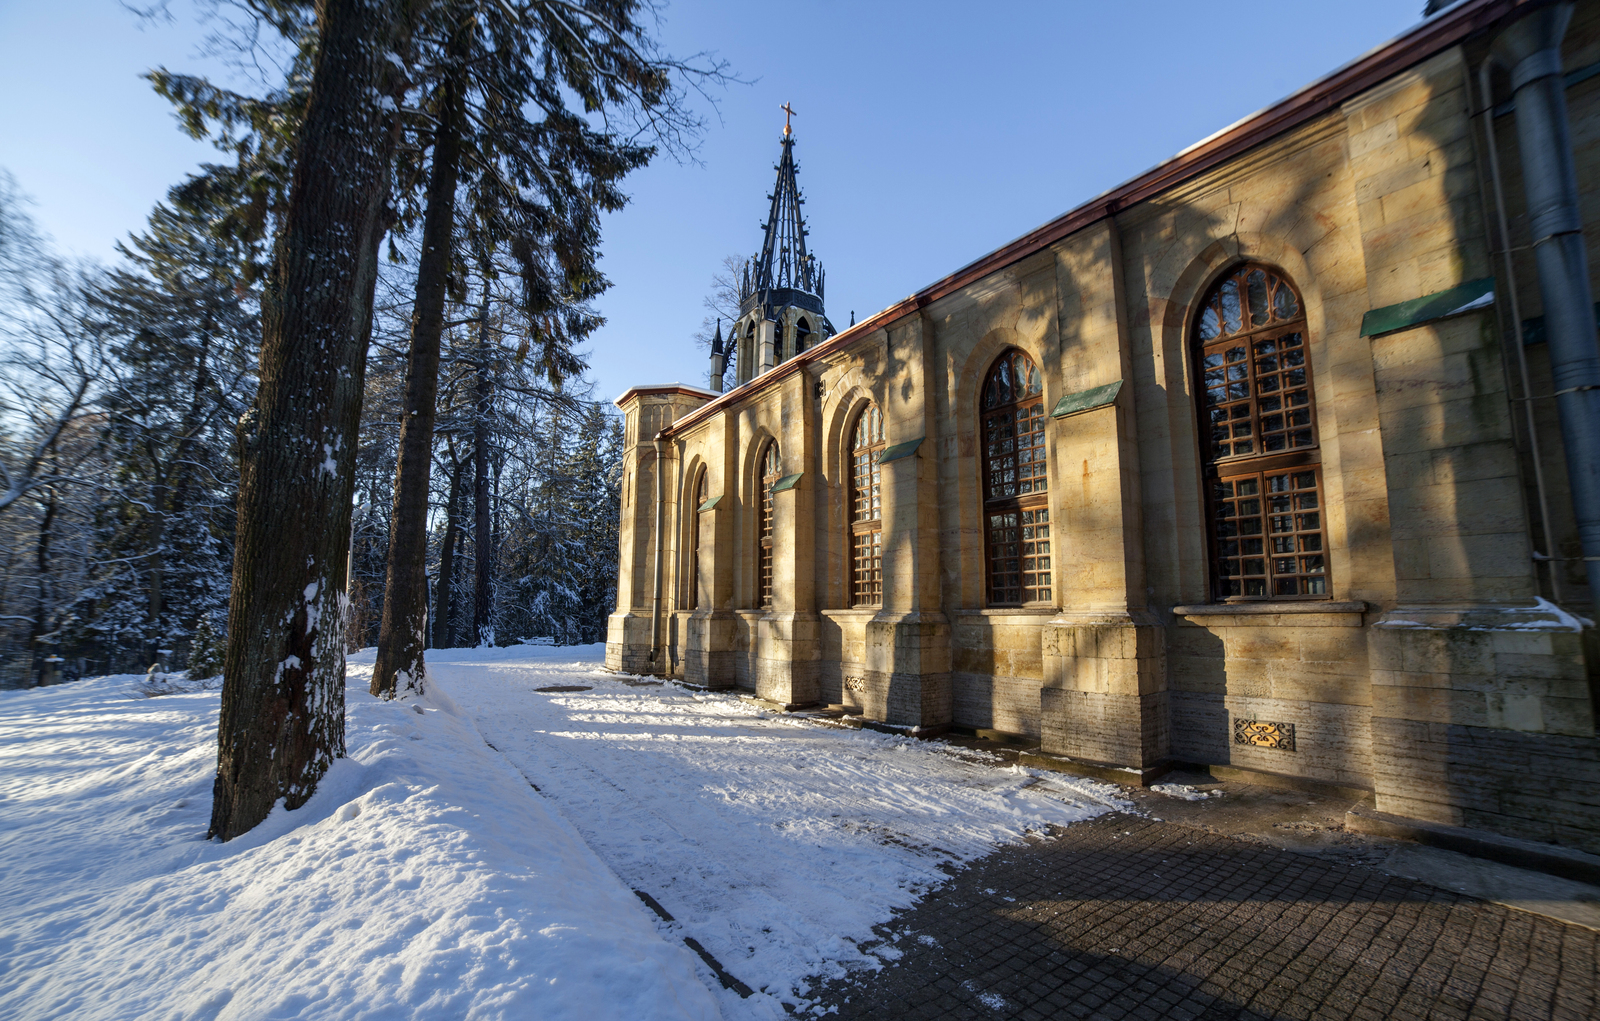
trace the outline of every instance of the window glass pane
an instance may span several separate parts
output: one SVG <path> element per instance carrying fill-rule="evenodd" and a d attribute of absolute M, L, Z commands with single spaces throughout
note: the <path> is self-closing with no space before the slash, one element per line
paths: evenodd
<path fill-rule="evenodd" d="M 983 392 L 982 438 L 984 499 L 989 508 L 985 536 L 990 604 L 1016 604 L 1050 599 L 1050 550 L 1048 511 L 1037 506 L 1048 489 L 1048 462 L 1045 445 L 1047 416 L 1043 399 L 1043 377 L 1027 354 L 1014 349 L 1001 356 L 992 368 Z"/>
<path fill-rule="evenodd" d="M 1220 279 L 1202 304 L 1195 328 L 1200 413 L 1209 473 L 1225 472 L 1229 478 L 1212 481 L 1208 502 L 1216 594 L 1220 597 L 1318 596 L 1327 592 L 1326 542 L 1320 512 L 1320 473 L 1315 467 L 1261 472 L 1250 469 L 1261 457 L 1316 447 L 1315 423 L 1311 411 L 1309 359 L 1301 319 L 1303 312 L 1289 282 L 1267 268 L 1245 265 Z"/>
<path fill-rule="evenodd" d="M 1242 325 L 1242 315 L 1238 283 L 1235 279 L 1230 278 L 1223 284 L 1220 297 L 1224 332 L 1229 334 L 1238 332 Z"/>
<path fill-rule="evenodd" d="M 1257 327 L 1266 325 L 1270 318 L 1267 277 L 1263 271 L 1258 269 L 1250 271 L 1247 277 L 1247 294 L 1250 312 L 1250 324 Z"/>
<path fill-rule="evenodd" d="M 1289 320 L 1297 317 L 1299 312 L 1298 305 L 1290 288 L 1284 283 L 1279 281 L 1274 293 L 1274 317 L 1280 320 Z"/>

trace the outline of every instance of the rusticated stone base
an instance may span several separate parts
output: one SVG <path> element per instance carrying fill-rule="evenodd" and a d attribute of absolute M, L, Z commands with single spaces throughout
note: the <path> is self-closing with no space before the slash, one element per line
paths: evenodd
<path fill-rule="evenodd" d="M 685 647 L 683 657 L 683 679 L 688 684 L 713 690 L 734 688 L 736 683 L 736 664 L 737 618 L 733 613 L 702 610 L 694 613 L 687 618 L 685 629 Z"/>
<path fill-rule="evenodd" d="M 1133 769 L 1144 769 L 1161 763 L 1167 758 L 1169 709 L 1167 692 L 1155 692 L 1144 695 L 1119 695 L 1054 688 L 1041 689 L 1041 749 L 1045 753 Z"/>
<path fill-rule="evenodd" d="M 818 673 L 820 650 L 820 617 L 815 613 L 791 611 L 771 611 L 755 622 L 754 644 L 756 676 L 755 693 L 761 698 L 784 705 L 812 705 L 819 701 Z"/>
<path fill-rule="evenodd" d="M 650 658 L 652 646 L 652 621 L 649 615 L 635 612 L 613 613 L 608 619 L 606 654 L 605 662 L 608 669 L 626 674 L 647 675 L 653 673 Z"/>
<path fill-rule="evenodd" d="M 1169 705 L 1166 687 L 1165 629 L 1149 615 L 1061 615 L 1051 621 L 1043 634 L 1045 682 L 1040 694 L 1041 752 L 1140 770 L 1157 765 L 1169 757 Z"/>
<path fill-rule="evenodd" d="M 923 730 L 948 727 L 952 719 L 950 625 L 942 613 L 911 612 L 881 613 L 866 625 L 866 668 L 858 698 L 866 717 L 896 726 Z"/>
<path fill-rule="evenodd" d="M 1550 607 L 1397 609 L 1388 613 L 1370 630 L 1369 649 L 1373 690 L 1372 739 L 1376 811 L 1399 816 L 1600 852 L 1600 741 L 1595 737 L 1583 636 Z"/>

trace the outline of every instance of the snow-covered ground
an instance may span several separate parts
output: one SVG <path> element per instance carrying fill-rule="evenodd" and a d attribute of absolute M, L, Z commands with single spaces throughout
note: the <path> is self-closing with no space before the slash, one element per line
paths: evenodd
<path fill-rule="evenodd" d="M 0 1018 L 201 1019 L 717 1018 L 717 1007 L 683 945 L 661 939 L 651 916 L 561 817 L 440 698 L 422 705 L 374 701 L 358 680 L 348 690 L 348 757 L 333 768 L 310 803 L 293 813 L 280 809 L 256 830 L 227 844 L 207 842 L 218 698 L 216 691 L 133 700 L 126 694 L 140 677 L 122 676 L 0 696 Z"/>
<path fill-rule="evenodd" d="M 1114 798 L 1115 788 L 1066 776 L 998 767 L 986 757 L 941 744 L 869 731 L 838 730 L 762 710 L 759 705 L 727 693 L 695 693 L 674 685 L 638 686 L 601 670 L 601 647 L 574 650 L 521 648 L 430 652 L 429 678 L 476 720 L 480 732 L 561 811 L 624 882 L 656 899 L 676 921 L 662 932 L 694 938 L 735 977 L 762 994 L 745 1000 L 725 991 L 721 1002 L 726 1017 L 781 1017 L 780 999 L 802 1007 L 807 977 L 878 964 L 873 928 L 947 878 L 949 870 L 1027 832 L 1100 815 Z M 591 691 L 538 693 L 537 687 L 591 685 Z"/>
<path fill-rule="evenodd" d="M 1114 802 L 1114 787 L 999 767 L 970 753 L 889 735 L 821 728 L 727 695 L 696 695 L 675 686 L 643 686 L 603 673 L 600 646 L 430 652 L 431 693 L 419 702 L 379 702 L 364 694 L 372 654 L 353 656 L 349 693 L 349 751 L 305 808 L 275 814 L 253 833 L 224 845 L 204 840 L 215 761 L 216 691 L 129 698 L 139 677 L 102 678 L 44 690 L 0 693 L 0 1017 L 213 1019 L 280 1018 L 778 1018 L 784 1002 L 805 1012 L 807 979 L 895 956 L 872 932 L 962 864 L 1032 830 L 1095 816 Z M 747 998 L 725 988 L 690 942 L 755 992 Z M 661 921 L 630 890 L 648 893 L 675 921 Z M 551 685 L 585 685 L 587 692 L 536 692 Z"/>

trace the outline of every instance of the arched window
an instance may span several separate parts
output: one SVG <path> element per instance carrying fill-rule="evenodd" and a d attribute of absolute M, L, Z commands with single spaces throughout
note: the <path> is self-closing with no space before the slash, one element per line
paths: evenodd
<path fill-rule="evenodd" d="M 797 355 L 806 350 L 811 344 L 812 329 L 807 319 L 802 317 L 797 320 L 795 330 L 795 342 L 794 350 Z"/>
<path fill-rule="evenodd" d="M 1042 382 L 1035 364 L 1020 350 L 1012 349 L 1004 353 L 990 369 L 981 394 L 988 600 L 991 605 L 1016 605 L 1051 601 L 1051 556 Z"/>
<path fill-rule="evenodd" d="M 876 405 L 870 404 L 858 417 L 852 434 L 851 451 L 852 474 L 850 491 L 852 568 L 851 579 L 851 604 L 856 607 L 882 604 L 882 554 L 881 459 L 885 443 L 882 413 Z"/>
<path fill-rule="evenodd" d="M 702 467 L 696 484 L 692 512 L 692 526 L 690 572 L 690 609 L 699 609 L 702 604 L 702 588 L 700 578 L 700 511 L 707 499 L 707 472 Z"/>
<path fill-rule="evenodd" d="M 758 584 L 760 606 L 767 607 L 772 604 L 773 576 L 773 506 L 772 487 L 781 477 L 781 460 L 777 442 L 769 442 L 762 459 L 761 478 L 758 488 L 759 496 L 759 532 L 757 556 L 758 562 Z"/>
<path fill-rule="evenodd" d="M 1216 598 L 1325 597 L 1329 595 L 1318 444 L 1302 303 L 1288 280 L 1270 268 L 1245 264 L 1228 273 L 1208 294 L 1195 325 L 1195 347 L 1203 388 L 1202 437 Z"/>

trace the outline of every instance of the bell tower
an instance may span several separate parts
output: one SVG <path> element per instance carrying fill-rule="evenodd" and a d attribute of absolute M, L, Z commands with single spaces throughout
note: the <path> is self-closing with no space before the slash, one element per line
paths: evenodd
<path fill-rule="evenodd" d="M 759 255 L 745 263 L 740 280 L 740 317 L 735 321 L 727 343 L 727 356 L 735 360 L 735 385 L 743 384 L 836 333 L 824 311 L 824 271 L 806 247 L 807 228 L 801 208 L 804 203 L 796 179 L 798 168 L 793 157 L 795 140 L 789 120 L 796 114 L 787 102 L 781 108 L 786 114 L 780 161 L 767 221 L 761 225 L 765 236 Z"/>

